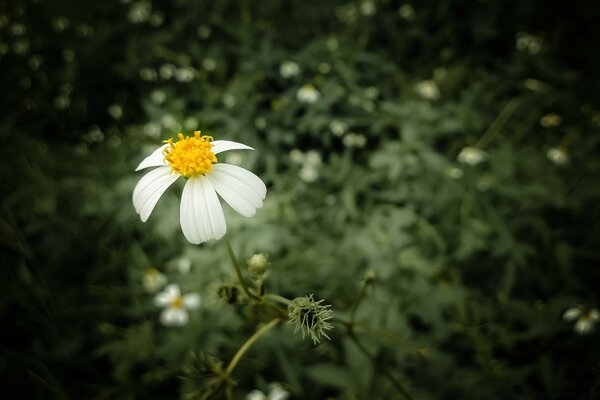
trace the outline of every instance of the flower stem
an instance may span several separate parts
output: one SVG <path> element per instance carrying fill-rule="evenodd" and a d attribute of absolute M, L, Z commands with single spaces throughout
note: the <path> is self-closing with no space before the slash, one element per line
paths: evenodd
<path fill-rule="evenodd" d="M 279 318 L 275 318 L 255 332 L 240 348 L 234 356 L 227 367 L 224 374 L 227 377 L 231 376 L 231 374 L 240 360 L 247 351 L 258 338 L 270 330 L 278 324 L 280 320 Z"/>
<path fill-rule="evenodd" d="M 411 396 L 398 380 L 390 373 L 388 369 L 381 365 L 381 369 L 384 374 L 393 385 L 404 398 L 408 400 L 412 400 Z M 376 359 L 359 340 L 353 332 L 350 329 L 348 333 L 351 339 L 356 345 L 365 355 L 373 364 L 376 368 L 379 364 L 379 363 Z"/>
<path fill-rule="evenodd" d="M 360 291 L 353 305 L 350 315 L 350 320 L 352 324 L 354 323 L 355 319 L 355 315 L 357 311 L 359 305 L 366 293 L 366 290 L 369 283 L 366 281 L 364 281 Z"/>
<path fill-rule="evenodd" d="M 272 294 L 268 293 L 270 294 L 266 294 L 262 297 L 265 299 L 284 304 L 288 307 L 291 303 L 292 305 L 292 301 L 282 296 L 276 294 Z"/>
<path fill-rule="evenodd" d="M 225 240 L 227 245 L 228 253 L 234 268 L 236 272 L 242 288 L 245 294 L 250 298 L 258 302 L 262 302 L 262 298 L 250 292 L 249 288 L 248 288 L 246 283 L 241 272 L 238 262 L 236 258 L 229 239 L 226 235 Z"/>

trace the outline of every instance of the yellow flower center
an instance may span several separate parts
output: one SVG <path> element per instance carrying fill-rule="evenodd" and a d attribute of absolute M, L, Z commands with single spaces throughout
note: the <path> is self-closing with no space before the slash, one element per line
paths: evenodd
<path fill-rule="evenodd" d="M 201 131 L 195 131 L 193 137 L 185 136 L 181 133 L 178 134 L 179 141 L 175 142 L 171 139 L 165 141 L 168 145 L 163 151 L 165 161 L 171 166 L 172 170 L 186 177 L 190 177 L 207 173 L 211 171 L 213 164 L 217 162 L 217 157 L 212 151 L 213 144 L 210 142 L 214 139 L 210 136 L 201 136 Z"/>
<path fill-rule="evenodd" d="M 183 305 L 183 301 L 181 297 L 180 296 L 176 296 L 171 302 L 171 307 L 176 308 L 181 308 Z"/>

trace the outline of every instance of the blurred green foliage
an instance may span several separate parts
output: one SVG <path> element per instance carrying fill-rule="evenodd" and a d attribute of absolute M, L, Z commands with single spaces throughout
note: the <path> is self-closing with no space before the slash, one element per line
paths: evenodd
<path fill-rule="evenodd" d="M 235 371 L 234 398 L 278 380 L 295 399 L 401 399 L 388 373 L 418 399 L 579 399 L 600 397 L 600 343 L 597 332 L 579 336 L 561 314 L 575 305 L 598 306 L 600 247 L 600 95 L 598 73 L 600 7 L 595 2 L 481 1 L 295 1 L 154 2 L 129 0 L 94 2 L 16 0 L 0 3 L 0 113 L 2 205 L 0 212 L 2 345 L 0 349 L 0 391 L 28 398 L 182 398 L 207 384 L 198 365 L 202 353 L 227 363 L 269 310 L 218 302 L 217 288 L 232 275 L 225 247 L 219 240 L 195 247 L 185 241 L 177 222 L 180 186 L 164 195 L 147 224 L 140 223 L 131 203 L 131 192 L 140 175 L 132 170 L 162 139 L 199 129 L 220 139 L 240 140 L 257 151 L 226 156 L 224 160 L 250 168 L 268 184 L 265 207 L 248 220 L 226 208 L 229 232 L 240 260 L 259 252 L 270 255 L 268 291 L 292 298 L 312 293 L 332 304 L 337 317 L 348 318 L 366 271 L 374 271 L 375 279 L 357 310 L 356 334 L 372 356 L 371 362 L 338 324 L 331 340 L 315 347 L 284 324 L 257 342 Z M 161 327 L 151 296 L 142 286 L 143 273 L 155 266 L 185 290 L 201 293 L 204 303 L 184 328 Z M 474 166 L 456 159 L 468 145 L 485 151 L 484 160 Z M 316 102 L 303 101 L 299 92 L 308 85 Z M 192 261 L 190 272 L 179 267 L 183 259 Z M 549 157 L 559 147 L 563 158 Z"/>

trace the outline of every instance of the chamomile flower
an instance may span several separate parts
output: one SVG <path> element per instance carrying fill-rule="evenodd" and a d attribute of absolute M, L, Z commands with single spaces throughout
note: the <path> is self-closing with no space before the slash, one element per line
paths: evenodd
<path fill-rule="evenodd" d="M 182 296 L 178 284 L 171 284 L 166 286 L 165 290 L 154 297 L 154 304 L 158 307 L 164 308 L 160 315 L 160 322 L 166 326 L 182 326 L 187 324 L 189 320 L 188 310 L 197 309 L 201 302 L 200 296 L 196 293 L 190 293 Z"/>
<path fill-rule="evenodd" d="M 593 308 L 586 308 L 582 306 L 576 306 L 578 307 L 573 307 L 566 310 L 563 315 L 563 319 L 566 321 L 571 321 L 576 320 L 574 327 L 574 331 L 580 335 L 584 335 L 590 333 L 594 329 L 594 325 L 600 321 L 600 313 L 597 309 Z"/>
<path fill-rule="evenodd" d="M 260 178 L 243 168 L 234 165 L 218 162 L 217 155 L 228 150 L 254 150 L 247 145 L 227 140 L 214 140 L 209 136 L 201 136 L 200 131 L 196 131 L 192 137 L 179 133 L 177 143 L 170 139 L 141 162 L 135 171 L 151 167 L 157 167 L 142 177 L 133 191 L 133 204 L 143 223 L 147 220 L 161 196 L 178 178 L 183 177 L 187 179 L 182 195 L 180 207 L 180 222 L 184 236 L 191 243 L 198 244 L 223 237 L 226 232 L 226 223 L 222 207 L 217 194 L 222 198 L 236 211 L 247 218 L 253 216 L 258 208 L 262 207 L 266 192 L 266 186 Z"/>

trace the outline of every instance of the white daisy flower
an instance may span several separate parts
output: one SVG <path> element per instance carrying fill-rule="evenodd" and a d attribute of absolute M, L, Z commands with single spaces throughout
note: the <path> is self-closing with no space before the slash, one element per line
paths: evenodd
<path fill-rule="evenodd" d="M 261 390 L 254 390 L 246 395 L 246 400 L 285 400 L 289 398 L 289 392 L 283 389 L 281 385 L 277 383 L 272 383 L 270 386 L 271 389 L 268 395 L 264 394 Z"/>
<path fill-rule="evenodd" d="M 141 162 L 135 171 L 151 167 L 157 167 L 142 177 L 133 191 L 133 204 L 142 221 L 146 222 L 163 193 L 181 176 L 187 179 L 183 192 L 180 207 L 180 222 L 184 236 L 191 243 L 198 244 L 214 239 L 222 238 L 226 232 L 226 223 L 222 207 L 217 194 L 221 197 L 236 211 L 247 218 L 253 216 L 258 208 L 262 207 L 267 189 L 262 180 L 252 173 L 238 166 L 218 162 L 217 155 L 227 150 L 253 150 L 253 148 L 240 143 L 224 140 L 213 141 L 211 136 L 201 136 L 197 130 L 192 138 L 179 133 L 177 143 L 170 139 Z"/>
<path fill-rule="evenodd" d="M 189 320 L 188 310 L 192 310 L 198 308 L 201 302 L 200 294 L 194 293 L 190 293 L 182 296 L 178 284 L 171 284 L 166 287 L 164 291 L 156 295 L 154 299 L 154 304 L 158 307 L 164 308 L 160 315 L 160 322 L 166 326 L 182 326 L 187 324 Z"/>
<path fill-rule="evenodd" d="M 291 61 L 284 61 L 280 66 L 279 70 L 280 74 L 282 77 L 287 79 L 295 76 L 299 74 L 300 73 L 300 69 L 299 65 L 295 62 Z"/>
<path fill-rule="evenodd" d="M 320 98 L 320 93 L 313 85 L 307 84 L 299 89 L 296 96 L 298 100 L 303 103 L 307 103 L 311 104 L 317 102 Z"/>
<path fill-rule="evenodd" d="M 148 268 L 144 273 L 142 280 L 142 284 L 145 290 L 149 293 L 154 293 L 164 285 L 166 284 L 167 280 L 166 276 L 159 271 L 155 268 Z"/>
<path fill-rule="evenodd" d="M 566 164 L 569 160 L 569 155 L 565 148 L 561 147 L 556 147 L 549 149 L 546 154 L 548 159 L 556 165 L 557 165 L 561 166 Z"/>
<path fill-rule="evenodd" d="M 440 95 L 440 91 L 436 83 L 432 80 L 427 80 L 420 82 L 415 85 L 415 91 L 422 97 L 429 100 L 435 100 L 439 99 Z"/>
<path fill-rule="evenodd" d="M 486 160 L 488 156 L 486 152 L 475 147 L 466 146 L 461 150 L 457 157 L 457 160 L 462 163 L 472 166 L 475 166 Z"/>
<path fill-rule="evenodd" d="M 563 319 L 566 321 L 572 321 L 576 320 L 574 327 L 574 331 L 580 335 L 584 335 L 589 333 L 593 330 L 594 326 L 600 319 L 600 313 L 597 309 L 593 308 L 589 309 L 582 306 L 577 306 L 566 310 L 563 315 Z"/>

